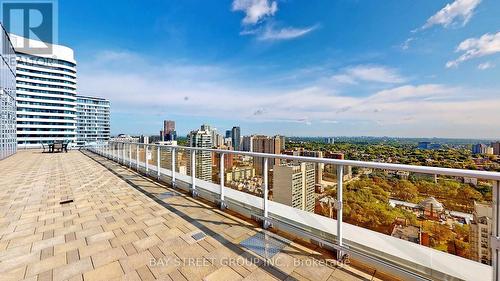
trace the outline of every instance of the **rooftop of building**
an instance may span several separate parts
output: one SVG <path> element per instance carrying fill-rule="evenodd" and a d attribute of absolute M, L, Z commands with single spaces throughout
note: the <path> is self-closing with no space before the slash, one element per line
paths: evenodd
<path fill-rule="evenodd" d="M 2 188 L 0 192 L 0 272 L 3 280 L 206 280 L 377 280 L 379 274 L 367 269 L 363 271 L 348 265 L 336 266 L 330 252 L 289 236 L 264 231 L 258 224 L 228 211 L 221 211 L 211 204 L 154 181 L 102 157 L 88 152 L 71 151 L 67 153 L 49 154 L 38 151 L 22 151 L 0 162 L 0 180 Z M 242 243 L 252 241 L 252 237 L 271 237 L 269 242 L 281 244 L 280 249 L 268 262 Z"/>
<path fill-rule="evenodd" d="M 55 44 L 52 42 L 44 42 L 30 38 L 27 38 L 11 33 L 9 35 L 11 43 L 16 51 L 18 53 L 21 49 L 23 54 L 47 58 L 58 59 L 67 61 L 76 64 L 74 53 L 73 49 L 63 45 Z M 46 53 L 37 51 L 37 48 L 48 48 L 49 52 L 47 51 Z M 26 48 L 26 46 L 30 46 L 30 48 Z"/>

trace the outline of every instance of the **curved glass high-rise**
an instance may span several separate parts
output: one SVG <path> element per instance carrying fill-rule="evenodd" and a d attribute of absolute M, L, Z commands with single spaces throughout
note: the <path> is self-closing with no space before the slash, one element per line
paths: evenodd
<path fill-rule="evenodd" d="M 52 45 L 52 54 L 39 54 L 19 51 L 15 48 L 21 45 L 25 38 L 10 34 L 17 57 L 16 88 L 17 86 L 17 140 L 19 148 L 40 147 L 42 143 L 51 143 L 55 141 L 72 142 L 76 141 L 76 99 L 77 82 L 76 69 L 76 63 L 72 49 L 59 45 Z"/>

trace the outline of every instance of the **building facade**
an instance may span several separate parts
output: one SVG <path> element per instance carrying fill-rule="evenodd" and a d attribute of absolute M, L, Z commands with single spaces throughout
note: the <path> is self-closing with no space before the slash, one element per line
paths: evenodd
<path fill-rule="evenodd" d="M 493 149 L 493 154 L 496 155 L 500 155 L 500 142 L 493 142 L 491 145 Z"/>
<path fill-rule="evenodd" d="M 241 151 L 246 151 L 250 152 L 253 151 L 253 135 L 249 136 L 243 136 L 241 146 Z"/>
<path fill-rule="evenodd" d="M 470 234 L 470 244 L 471 258 L 476 261 L 480 262 L 484 264 L 491 264 L 491 253 L 490 242 L 492 230 L 492 207 L 484 204 L 474 203 L 473 221 L 471 221 Z"/>
<path fill-rule="evenodd" d="M 77 144 L 81 145 L 86 144 L 99 143 L 107 141 L 110 139 L 110 101 L 102 98 L 81 96 L 77 96 Z"/>
<path fill-rule="evenodd" d="M 319 158 L 323 158 L 323 151 L 312 151 L 303 149 L 299 149 L 297 150 L 289 151 L 285 151 L 284 154 L 296 156 L 314 157 Z M 316 176 L 315 174 L 315 184 L 317 185 L 321 185 L 322 183 L 323 174 L 324 168 L 324 164 L 322 163 L 314 163 Z M 295 161 L 296 164 L 298 164 L 298 161 Z"/>
<path fill-rule="evenodd" d="M 472 154 L 486 154 L 487 152 L 488 146 L 487 146 L 484 144 L 476 144 L 472 146 Z"/>
<path fill-rule="evenodd" d="M 171 120 L 164 120 L 164 127 L 162 132 L 159 133 L 162 135 L 160 136 L 164 138 L 161 140 L 168 141 L 175 141 L 177 138 L 177 136 L 175 128 L 175 121 Z"/>
<path fill-rule="evenodd" d="M 232 142 L 234 150 L 240 150 L 241 133 L 240 128 L 241 127 L 236 126 L 232 128 L 231 133 Z"/>
<path fill-rule="evenodd" d="M 280 203 L 299 209 L 310 212 L 314 212 L 315 202 L 315 168 L 313 163 L 308 163 L 294 164 L 288 163 L 290 164 L 275 165 L 273 169 L 273 190 L 272 188 L 273 196 L 272 195 L 273 201 Z"/>
<path fill-rule="evenodd" d="M 1 46 L 0 51 L 0 160 L 5 158 L 13 154 L 17 151 L 16 124 L 16 55 L 12 44 L 6 31 L 0 23 L 0 30 L 1 34 L 0 41 Z"/>
<path fill-rule="evenodd" d="M 281 154 L 281 141 L 280 136 L 269 137 L 267 136 L 258 135 L 253 137 L 252 146 L 253 152 L 265 153 L 276 154 Z M 253 161 L 255 170 L 258 175 L 262 175 L 263 173 L 264 158 L 260 157 L 254 157 Z M 275 159 L 270 159 L 268 164 L 270 169 L 274 165 L 280 165 L 280 159 L 274 158 Z"/>
<path fill-rule="evenodd" d="M 77 79 L 76 63 L 72 49 L 59 45 L 52 45 L 52 54 L 23 53 L 16 51 L 17 58 L 16 77 L 17 97 L 17 137 L 18 147 L 40 147 L 42 143 L 51 143 L 55 141 L 75 142 L 77 138 L 76 103 Z M 17 36 L 11 34 L 11 40 L 15 50 L 24 46 L 24 40 L 28 40 L 31 46 L 46 45 L 46 43 Z"/>
<path fill-rule="evenodd" d="M 212 181 L 212 161 L 211 152 L 201 151 L 197 151 L 195 155 L 195 174 L 197 179 L 208 181 Z M 213 142 L 212 138 L 211 127 L 207 125 L 202 125 L 201 128 L 202 129 L 191 131 L 188 136 L 188 144 L 190 147 L 211 148 L 213 147 Z M 190 164 L 187 164 L 187 171 L 190 176 L 192 168 Z"/>

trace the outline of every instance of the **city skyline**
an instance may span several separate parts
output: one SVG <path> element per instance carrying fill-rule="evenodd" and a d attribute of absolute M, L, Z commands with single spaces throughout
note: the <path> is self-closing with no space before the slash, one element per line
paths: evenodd
<path fill-rule="evenodd" d="M 499 138 L 500 132 L 490 121 L 500 119 L 498 82 L 499 62 L 500 19 L 494 13 L 500 6 L 499 2 L 474 0 L 438 1 L 416 4 L 411 1 L 379 4 L 358 2 L 312 3 L 305 5 L 296 1 L 222 1 L 215 3 L 184 2 L 180 5 L 156 2 L 117 7 L 111 3 L 88 2 L 84 3 L 60 2 L 59 42 L 75 49 L 79 63 L 80 92 L 85 95 L 96 93 L 115 102 L 112 117 L 112 133 L 149 134 L 156 132 L 163 117 L 179 121 L 179 134 L 183 135 L 206 121 L 218 128 L 229 128 L 237 123 L 247 130 L 243 134 L 324 135 L 427 137 L 456 137 Z M 117 10 L 112 20 L 104 21 L 110 9 Z M 90 24 L 83 27 L 78 23 L 84 14 Z M 69 17 L 75 9 L 82 11 L 79 15 Z M 400 11 L 412 10 L 411 16 Z M 251 9 L 260 2 L 260 9 Z M 78 27 L 80 33 L 73 32 Z"/>

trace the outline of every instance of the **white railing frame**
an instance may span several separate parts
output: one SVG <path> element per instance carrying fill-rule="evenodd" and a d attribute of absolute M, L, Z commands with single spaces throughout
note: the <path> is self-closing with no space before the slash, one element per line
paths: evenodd
<path fill-rule="evenodd" d="M 161 176 L 160 159 L 160 149 L 163 147 L 171 149 L 172 162 L 171 171 L 172 186 L 175 186 L 176 176 L 176 172 L 175 153 L 177 149 L 182 149 L 190 152 L 191 163 L 191 191 L 193 197 L 197 195 L 196 186 L 196 152 L 203 151 L 220 154 L 220 198 L 221 208 L 225 207 L 224 198 L 224 159 L 225 155 L 242 155 L 263 158 L 263 227 L 267 228 L 272 225 L 269 220 L 268 191 L 268 164 L 269 158 L 273 159 L 292 160 L 302 162 L 319 163 L 337 166 L 337 198 L 336 202 L 337 214 L 337 243 L 339 249 L 343 247 L 342 218 L 342 210 L 343 204 L 342 200 L 343 174 L 344 166 L 358 167 L 397 171 L 403 171 L 426 174 L 435 174 L 458 177 L 467 177 L 493 181 L 493 223 L 491 241 L 493 276 L 493 281 L 500 281 L 500 270 L 498 270 L 500 265 L 500 225 L 498 221 L 500 217 L 500 172 L 494 172 L 447 168 L 374 162 L 347 160 L 332 159 L 263 153 L 238 151 L 169 145 L 148 144 L 128 142 L 108 142 L 108 144 L 100 147 L 94 151 L 109 158 L 116 162 L 120 163 L 119 148 L 118 144 L 122 144 L 125 149 L 125 144 L 129 144 L 129 165 L 131 168 L 131 151 L 132 145 L 136 145 L 136 170 L 139 170 L 139 145 L 143 145 L 145 153 L 145 165 L 146 175 L 148 172 L 148 147 L 153 146 L 157 146 L 158 156 L 158 180 Z M 123 149 L 123 155 L 121 160 L 125 161 L 125 152 Z M 342 252 L 338 250 L 338 258 L 341 257 Z"/>

